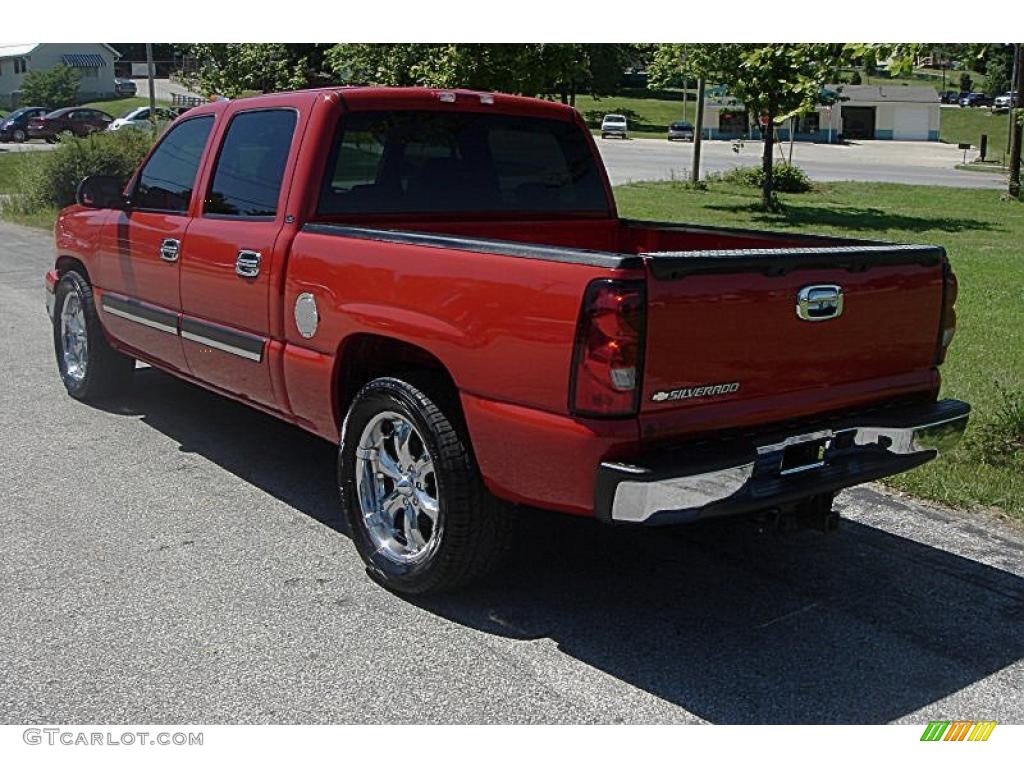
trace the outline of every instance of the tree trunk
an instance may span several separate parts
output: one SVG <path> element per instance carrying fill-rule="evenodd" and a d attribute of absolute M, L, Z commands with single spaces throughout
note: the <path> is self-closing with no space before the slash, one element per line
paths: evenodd
<path fill-rule="evenodd" d="M 1010 126 L 1010 134 L 1011 142 L 1009 164 L 1009 178 L 1008 191 L 1010 196 L 1020 199 L 1021 195 L 1021 181 L 1022 129 L 1019 123 L 1021 109 L 1024 105 L 1024 93 L 1022 93 L 1021 84 L 1024 79 L 1024 51 L 1019 43 L 1015 45 L 1014 68 L 1013 77 L 1017 90 L 1011 101 L 1008 119 Z"/>
<path fill-rule="evenodd" d="M 774 143 L 774 113 L 767 113 L 767 125 L 762 126 L 763 145 L 762 168 L 763 175 L 762 186 L 762 205 L 765 210 L 771 211 L 776 210 L 777 206 L 774 189 L 773 159 Z"/>

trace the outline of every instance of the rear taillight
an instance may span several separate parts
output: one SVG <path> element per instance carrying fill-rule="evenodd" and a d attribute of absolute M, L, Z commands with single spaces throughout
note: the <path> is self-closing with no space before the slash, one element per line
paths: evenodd
<path fill-rule="evenodd" d="M 958 293 L 958 281 L 948 261 L 943 260 L 943 298 L 939 340 L 935 363 L 939 365 L 944 362 L 946 354 L 954 336 L 956 327 L 956 319 L 955 304 Z"/>
<path fill-rule="evenodd" d="M 637 413 L 641 381 L 644 341 L 645 295 L 643 282 L 603 279 L 592 282 L 587 288 L 580 315 L 575 344 L 569 402 L 571 413 L 589 416 L 618 416 L 631 415 Z"/>

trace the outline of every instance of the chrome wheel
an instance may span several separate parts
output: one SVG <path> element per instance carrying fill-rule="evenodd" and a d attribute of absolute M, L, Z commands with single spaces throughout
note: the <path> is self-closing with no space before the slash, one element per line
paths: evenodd
<path fill-rule="evenodd" d="M 428 558 L 437 547 L 442 529 L 437 482 L 434 462 L 420 433 L 406 417 L 391 411 L 384 411 L 374 416 L 364 428 L 356 449 L 356 482 L 358 499 L 363 523 L 375 548 L 387 559 L 400 564 L 411 564 Z"/>
<path fill-rule="evenodd" d="M 68 377 L 76 382 L 81 382 L 85 378 L 88 358 L 88 343 L 85 313 L 79 296 L 77 292 L 72 291 L 67 294 L 62 309 L 60 319 L 62 353 L 65 373 Z"/>

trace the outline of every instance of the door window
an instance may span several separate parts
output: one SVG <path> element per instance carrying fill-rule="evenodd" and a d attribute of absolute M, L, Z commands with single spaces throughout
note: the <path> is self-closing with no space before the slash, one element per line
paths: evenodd
<path fill-rule="evenodd" d="M 133 207 L 143 210 L 177 213 L 183 213 L 188 210 L 200 160 L 213 124 L 213 115 L 194 118 L 176 125 L 168 132 L 149 158 L 140 175 L 133 197 Z"/>
<path fill-rule="evenodd" d="M 276 216 L 285 167 L 288 158 L 297 119 L 296 111 L 289 109 L 244 112 L 235 116 L 230 123 L 217 159 L 214 175 L 204 205 L 204 213 L 222 216 L 267 218 Z"/>

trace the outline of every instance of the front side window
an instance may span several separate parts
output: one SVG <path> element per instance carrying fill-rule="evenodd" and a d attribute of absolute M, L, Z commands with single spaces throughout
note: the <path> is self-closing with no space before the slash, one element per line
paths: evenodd
<path fill-rule="evenodd" d="M 608 213 L 608 203 L 599 167 L 582 131 L 575 123 L 553 119 L 470 112 L 409 111 L 355 112 L 344 115 L 324 178 L 318 209 L 319 215 L 422 213 L 505 212 L 555 212 Z"/>
<path fill-rule="evenodd" d="M 296 111 L 290 110 L 266 110 L 240 113 L 232 119 L 221 147 L 210 188 L 204 204 L 204 213 L 237 217 L 271 217 L 276 216 L 285 167 L 289 154 L 297 118 Z"/>
<path fill-rule="evenodd" d="M 133 197 L 133 206 L 139 209 L 177 213 L 185 213 L 188 209 L 196 179 L 199 163 L 213 124 L 213 115 L 190 119 L 175 126 L 168 132 L 149 158 L 140 175 Z"/>

